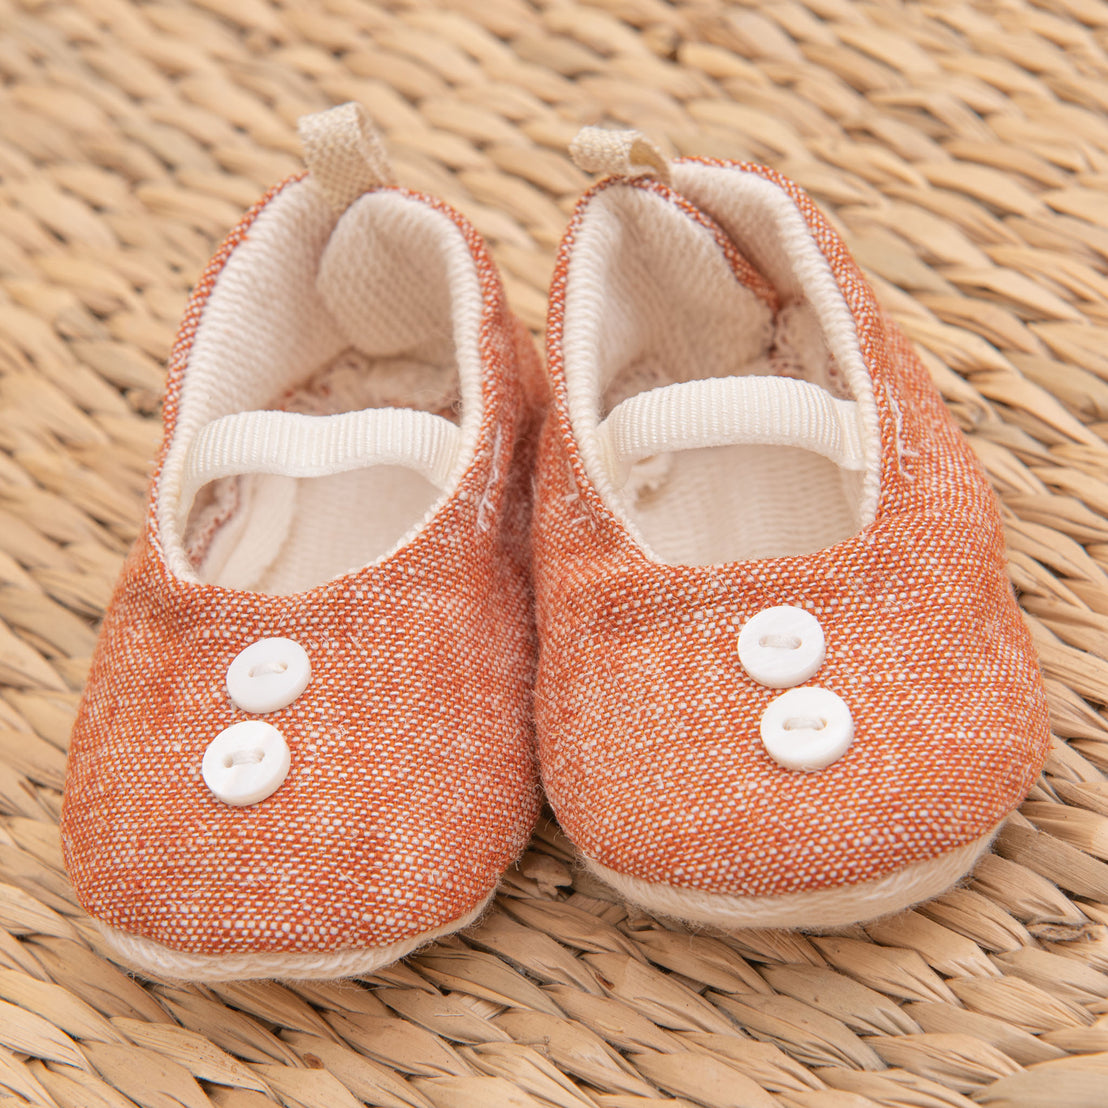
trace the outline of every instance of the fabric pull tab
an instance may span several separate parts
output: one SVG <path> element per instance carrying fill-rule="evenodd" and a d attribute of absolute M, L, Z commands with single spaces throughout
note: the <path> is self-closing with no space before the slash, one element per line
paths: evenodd
<path fill-rule="evenodd" d="M 304 159 L 311 177 L 334 209 L 341 214 L 356 199 L 367 191 L 378 186 L 396 184 L 383 141 L 362 106 L 352 101 L 332 109 L 302 117 L 298 123 L 298 131 L 302 144 Z"/>
<path fill-rule="evenodd" d="M 613 130 L 597 127 L 586 127 L 581 129 L 569 146 L 570 155 L 577 167 L 588 173 L 621 176 L 653 175 L 666 184 L 670 184 L 670 163 L 656 143 L 641 132 L 634 130 Z"/>

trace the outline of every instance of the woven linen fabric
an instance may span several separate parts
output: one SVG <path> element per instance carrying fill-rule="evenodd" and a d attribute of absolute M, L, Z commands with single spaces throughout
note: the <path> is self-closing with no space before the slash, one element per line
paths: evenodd
<path fill-rule="evenodd" d="M 534 648 L 526 562 L 533 410 L 521 383 L 539 372 L 531 339 L 507 312 L 499 277 L 476 231 L 445 203 L 400 190 L 450 216 L 464 236 L 480 279 L 483 418 L 474 459 L 452 495 L 412 541 L 381 562 L 296 595 L 276 596 L 183 582 L 168 571 L 161 551 L 156 507 L 159 479 L 174 429 L 191 347 L 223 265 L 277 189 L 247 215 L 216 254 L 193 294 L 170 362 L 163 443 L 141 535 L 126 564 L 104 624 L 72 739 L 62 825 L 65 858 L 80 902 L 98 920 L 176 950 L 198 953 L 334 951 L 389 944 L 456 920 L 483 902 L 528 839 L 538 810 L 529 702 Z M 221 730 L 247 716 L 227 698 L 227 666 L 246 645 L 271 635 L 289 637 L 307 649 L 313 672 L 308 688 L 290 705 L 265 716 L 289 741 L 293 764 L 285 784 L 263 803 L 236 809 L 217 801 L 200 778 L 204 748 Z M 373 511 L 372 504 L 350 504 L 350 512 Z"/>
<path fill-rule="evenodd" d="M 584 196 L 562 243 L 551 291 L 547 349 L 553 401 L 540 444 L 534 536 L 540 657 L 535 707 L 543 781 L 562 826 L 587 857 L 618 873 L 675 887 L 728 895 L 771 896 L 869 881 L 967 844 L 990 832 L 1027 792 L 1046 759 L 1049 731 L 1037 660 L 1005 572 L 1004 543 L 997 504 L 978 464 L 912 349 L 885 316 L 840 239 L 803 191 L 779 174 L 758 165 L 688 160 L 742 174 L 758 174 L 786 192 L 799 208 L 849 307 L 873 385 L 881 435 L 880 492 L 875 521 L 854 536 L 813 554 L 702 566 L 662 564 L 648 559 L 590 479 L 571 422 L 562 346 L 567 284 L 578 230 L 598 190 L 631 184 L 610 178 Z M 765 608 L 788 604 L 808 609 L 827 633 L 827 658 L 811 682 L 841 695 L 853 715 L 856 739 L 846 755 L 818 773 L 794 773 L 773 762 L 759 743 L 758 720 L 778 691 L 760 686 L 744 672 L 736 651 L 736 634 L 748 618 Z"/>

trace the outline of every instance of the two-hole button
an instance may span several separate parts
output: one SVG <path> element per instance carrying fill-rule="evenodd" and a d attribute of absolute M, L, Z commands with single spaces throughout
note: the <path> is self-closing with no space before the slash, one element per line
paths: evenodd
<path fill-rule="evenodd" d="M 259 803 L 277 790 L 286 778 L 291 762 L 289 748 L 281 732 L 275 727 L 261 720 L 248 720 L 236 723 L 222 730 L 206 749 L 202 763 L 202 775 L 211 792 L 221 801 L 231 806 L 245 806 Z"/>
<path fill-rule="evenodd" d="M 806 681 L 818 671 L 825 658 L 825 636 L 819 621 L 808 611 L 792 606 L 778 606 L 756 613 L 743 627 L 738 638 L 738 651 L 741 664 L 754 680 L 765 687 L 779 689 L 791 688 Z"/>
<path fill-rule="evenodd" d="M 309 682 L 312 671 L 308 655 L 299 644 L 287 638 L 267 638 L 255 642 L 240 652 L 230 664 L 226 677 L 227 692 L 235 705 L 245 711 L 254 714 L 271 712 L 287 706 L 299 697 Z"/>
<path fill-rule="evenodd" d="M 768 754 L 779 764 L 791 770 L 811 772 L 825 768 L 846 753 L 853 739 L 853 723 L 850 711 L 843 699 L 828 689 L 810 686 L 792 689 L 777 697 L 765 708 L 760 721 L 760 738 Z"/>

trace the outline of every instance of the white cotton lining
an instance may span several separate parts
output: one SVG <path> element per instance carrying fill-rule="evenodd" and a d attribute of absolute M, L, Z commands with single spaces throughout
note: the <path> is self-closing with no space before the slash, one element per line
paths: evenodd
<path fill-rule="evenodd" d="M 744 559 L 811 553 L 855 534 L 875 517 L 879 483 L 880 441 L 872 388 L 849 309 L 821 252 L 798 209 L 783 189 L 754 174 L 680 161 L 674 165 L 674 187 L 704 211 L 781 297 L 777 311 L 736 275 L 714 233 L 658 192 L 628 184 L 609 185 L 590 200 L 575 238 L 568 269 L 563 347 L 570 415 L 586 467 L 611 509 L 622 518 L 649 558 L 669 564 L 721 564 Z M 764 378 L 765 389 L 715 393 L 681 388 L 704 378 Z M 619 424 L 620 441 L 653 444 L 657 453 L 614 458 L 609 417 Z M 798 409 L 798 382 L 827 394 L 827 404 L 800 397 L 811 420 L 789 423 L 786 415 Z M 625 402 L 650 390 L 656 395 L 631 409 L 656 423 L 630 429 Z M 858 449 L 840 457 L 820 444 L 853 442 Z M 698 403 L 732 403 L 726 412 L 689 407 L 694 392 Z"/>
<path fill-rule="evenodd" d="M 288 185 L 261 212 L 222 270 L 204 308 L 183 380 L 177 422 L 159 485 L 157 507 L 163 550 L 172 572 L 185 579 L 280 595 L 301 591 L 387 556 L 412 538 L 451 493 L 473 457 L 482 415 L 480 333 L 482 297 L 478 272 L 462 232 L 448 216 L 418 199 L 387 189 L 366 193 L 337 218 L 310 180 Z"/>

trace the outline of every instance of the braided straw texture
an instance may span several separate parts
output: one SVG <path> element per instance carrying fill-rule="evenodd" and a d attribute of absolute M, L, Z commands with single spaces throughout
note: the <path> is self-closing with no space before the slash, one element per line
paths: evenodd
<path fill-rule="evenodd" d="M 465 1108 L 648 1108 L 653 1104 L 805 1108 L 1102 1107 L 1108 1085 L 1108 378 L 1108 5 L 1094 0 L 751 0 L 668 5 L 658 0 L 400 2 L 0 0 L 0 982 L 0 1105 Z M 66 743 L 100 615 L 142 517 L 144 484 L 158 441 L 163 365 L 189 291 L 218 240 L 265 188 L 298 168 L 295 118 L 351 98 L 365 103 L 385 134 L 399 181 L 455 203 L 489 239 L 516 313 L 539 330 L 557 241 L 584 180 L 564 151 L 582 123 L 637 127 L 672 153 L 763 160 L 811 191 L 872 279 L 881 302 L 916 344 L 1002 498 L 1011 570 L 1043 661 L 1056 742 L 1044 774 L 967 885 L 911 913 L 827 935 L 691 932 L 615 903 L 547 821 L 479 925 L 370 978 L 329 985 L 157 985 L 134 979 L 102 957 L 99 932 L 77 908 L 62 870 L 57 830 Z"/>

